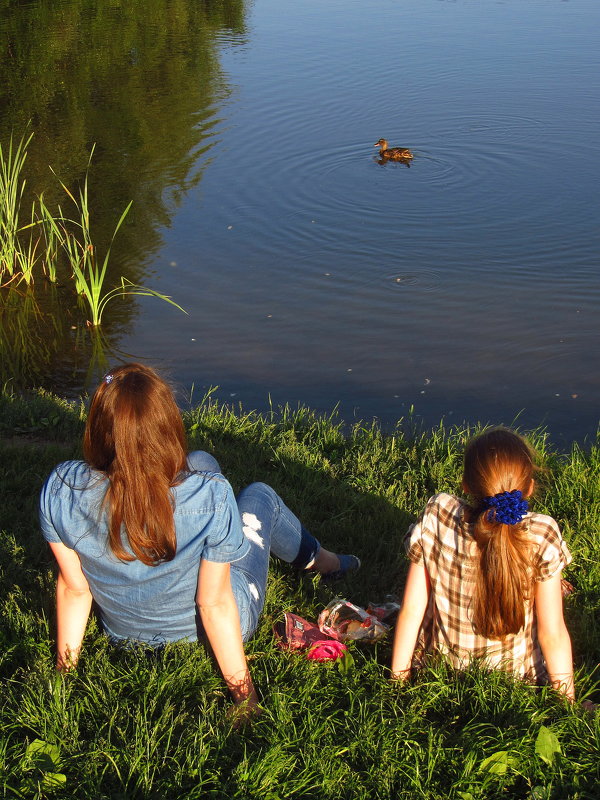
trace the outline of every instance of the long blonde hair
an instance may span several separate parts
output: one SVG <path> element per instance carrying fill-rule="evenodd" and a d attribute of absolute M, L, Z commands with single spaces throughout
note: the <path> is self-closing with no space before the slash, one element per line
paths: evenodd
<path fill-rule="evenodd" d="M 124 561 L 138 559 L 149 566 L 172 559 L 177 549 L 171 490 L 186 467 L 186 441 L 182 420 L 171 389 L 152 369 L 140 364 L 132 363 L 116 368 L 104 378 L 93 397 L 84 434 L 84 457 L 89 465 L 107 475 L 109 484 L 104 500 L 109 519 L 109 545 L 115 556 Z M 122 536 L 123 530 L 134 556 L 125 548 Z"/>
<path fill-rule="evenodd" d="M 533 453 L 524 439 L 506 428 L 494 428 L 484 432 L 469 443 L 464 456 L 463 487 L 474 500 L 472 507 L 473 533 L 479 549 L 478 575 L 473 600 L 473 624 L 476 631 L 487 638 L 501 640 L 509 635 L 517 633 L 524 627 L 526 604 L 531 602 L 533 579 L 531 567 L 531 549 L 524 523 L 506 524 L 497 520 L 494 514 L 489 513 L 484 500 L 500 493 L 520 490 L 525 498 L 532 491 L 534 471 Z"/>

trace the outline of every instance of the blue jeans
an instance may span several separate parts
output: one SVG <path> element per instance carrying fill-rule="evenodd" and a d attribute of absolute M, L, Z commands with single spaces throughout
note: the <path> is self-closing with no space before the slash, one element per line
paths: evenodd
<path fill-rule="evenodd" d="M 265 600 L 270 553 L 302 570 L 313 561 L 320 549 L 320 544 L 311 533 L 304 528 L 296 516 L 291 512 L 272 488 L 264 483 L 256 482 L 243 489 L 236 498 L 244 534 L 251 547 L 246 556 L 231 565 L 231 582 L 239 613 L 243 640 L 247 641 L 255 631 Z M 200 453 L 195 452 L 193 465 L 196 470 L 220 472 L 220 468 L 216 460 L 209 453 L 202 453 L 200 462 Z"/>

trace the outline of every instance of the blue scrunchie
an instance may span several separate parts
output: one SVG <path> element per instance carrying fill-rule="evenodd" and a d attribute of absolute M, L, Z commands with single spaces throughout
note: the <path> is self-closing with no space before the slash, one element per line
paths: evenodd
<path fill-rule="evenodd" d="M 491 508 L 487 515 L 487 519 L 509 525 L 514 525 L 520 522 L 527 513 L 528 509 L 528 502 L 524 499 L 520 490 L 515 490 L 511 491 L 506 491 L 483 499 L 483 504 L 485 508 Z"/>

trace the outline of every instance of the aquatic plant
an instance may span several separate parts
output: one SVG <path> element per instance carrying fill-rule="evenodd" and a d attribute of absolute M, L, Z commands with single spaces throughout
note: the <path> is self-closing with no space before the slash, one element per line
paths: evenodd
<path fill-rule="evenodd" d="M 23 138 L 15 145 L 12 135 L 5 151 L 0 143 L 0 282 L 10 281 L 16 278 L 23 279 L 29 284 L 32 279 L 32 271 L 35 260 L 35 248 L 30 235 L 27 249 L 23 251 L 21 245 L 21 235 L 23 230 L 31 227 L 32 222 L 21 229 L 20 224 L 21 205 L 26 183 L 22 173 L 27 154 L 27 147 L 33 135 L 31 133 L 27 138 Z M 31 214 L 33 220 L 36 214 L 33 207 Z"/>
<path fill-rule="evenodd" d="M 185 310 L 167 295 L 135 283 L 122 276 L 115 287 L 106 290 L 105 284 L 112 246 L 115 238 L 131 207 L 131 201 L 119 217 L 103 258 L 99 258 L 91 234 L 87 179 L 95 147 L 91 149 L 83 183 L 77 196 L 59 179 L 59 183 L 74 205 L 76 219 L 65 216 L 59 205 L 57 216 L 47 206 L 42 195 L 32 203 L 30 220 L 25 226 L 20 225 L 21 202 L 25 188 L 25 180 L 21 175 L 27 155 L 27 147 L 32 138 L 33 133 L 14 146 L 12 136 L 6 153 L 0 145 L 0 282 L 6 276 L 8 281 L 24 281 L 29 285 L 33 282 L 35 265 L 41 260 L 44 274 L 52 282 L 56 282 L 61 253 L 66 258 L 77 294 L 83 296 L 89 312 L 88 326 L 99 327 L 107 304 L 118 296 L 135 295 L 152 296 L 169 303 L 180 310 Z"/>
<path fill-rule="evenodd" d="M 167 296 L 149 288 L 134 283 L 121 275 L 120 285 L 104 292 L 104 287 L 111 251 L 115 238 L 131 207 L 132 201 L 127 205 L 116 224 L 109 244 L 103 259 L 97 259 L 97 250 L 93 242 L 90 227 L 90 216 L 88 196 L 88 175 L 94 151 L 94 145 L 91 150 L 83 184 L 77 198 L 60 179 L 60 184 L 74 205 L 78 219 L 70 220 L 61 215 L 57 220 L 49 214 L 46 219 L 51 231 L 50 235 L 62 247 L 70 265 L 78 294 L 82 295 L 87 303 L 91 318 L 87 323 L 92 327 L 100 326 L 106 305 L 117 296 L 136 295 L 154 296 L 169 303 L 185 313 L 184 309 Z M 76 228 L 77 234 L 70 229 L 71 224 Z"/>

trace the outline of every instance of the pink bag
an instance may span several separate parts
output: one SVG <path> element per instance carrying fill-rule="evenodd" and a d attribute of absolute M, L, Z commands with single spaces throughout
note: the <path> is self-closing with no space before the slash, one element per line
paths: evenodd
<path fill-rule="evenodd" d="M 312 660 L 320 662 L 329 660 L 333 660 L 344 657 L 347 650 L 346 645 L 339 641 L 332 639 L 320 641 L 311 646 L 307 653 L 306 658 Z"/>

